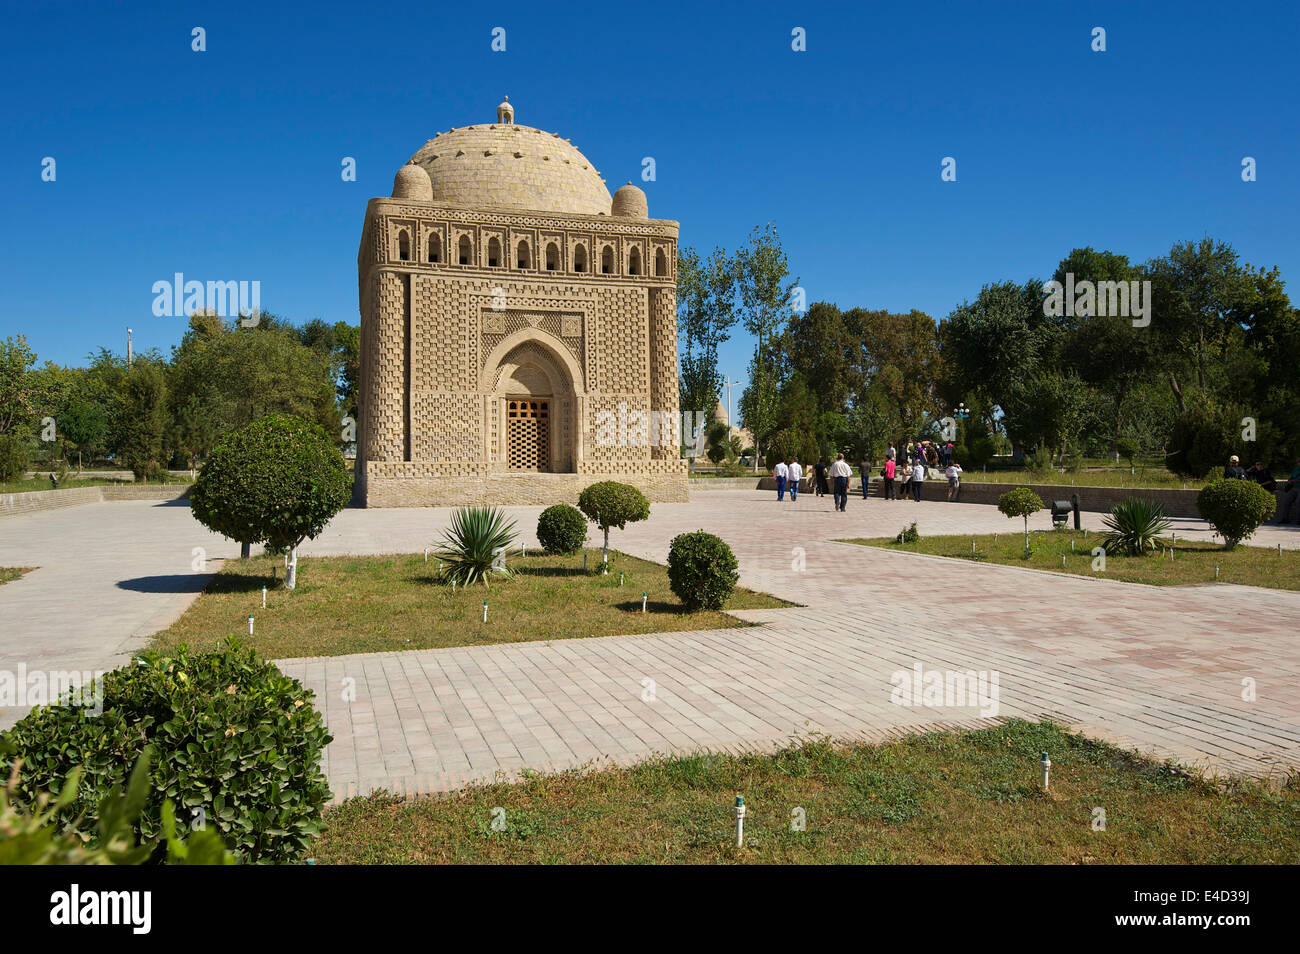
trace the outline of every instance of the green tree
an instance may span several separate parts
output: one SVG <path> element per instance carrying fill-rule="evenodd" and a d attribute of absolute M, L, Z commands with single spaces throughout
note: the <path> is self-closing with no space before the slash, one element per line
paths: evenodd
<path fill-rule="evenodd" d="M 15 434 L 20 437 L 28 436 L 34 423 L 35 413 L 35 382 L 31 373 L 36 360 L 36 355 L 27 344 L 25 337 L 20 334 L 0 340 L 0 434 Z"/>
<path fill-rule="evenodd" d="M 626 484 L 610 481 L 593 483 L 581 492 L 578 507 L 603 532 L 602 569 L 607 573 L 610 529 L 623 529 L 627 523 L 641 521 L 649 518 L 650 508 L 649 501 L 638 489 Z"/>
<path fill-rule="evenodd" d="M 679 252 L 678 275 L 678 332 L 680 343 L 680 408 L 687 412 L 711 413 L 721 390 L 723 379 L 718 366 L 718 350 L 729 338 L 737 319 L 735 311 L 737 273 L 735 261 L 721 248 L 715 248 L 709 260 L 701 260 L 693 249 L 688 248 Z"/>
<path fill-rule="evenodd" d="M 121 381 L 118 405 L 116 444 L 119 448 L 125 465 L 138 481 L 156 477 L 164 471 L 164 437 L 168 428 L 167 391 L 163 365 L 155 356 L 139 356 Z"/>
<path fill-rule="evenodd" d="M 757 449 L 761 451 L 763 443 L 778 425 L 775 416 L 778 392 L 782 382 L 773 350 L 776 346 L 775 338 L 792 309 L 792 295 L 798 280 L 790 278 L 788 261 L 774 224 L 769 223 L 760 229 L 756 227 L 751 234 L 749 244 L 736 253 L 736 260 L 741 317 L 744 327 L 755 338 L 755 354 L 750 363 L 750 379 L 740 402 L 743 423 L 755 437 Z"/>
<path fill-rule="evenodd" d="M 191 495 L 192 513 L 205 526 L 244 545 L 244 556 L 252 543 L 265 543 L 269 548 L 290 551 L 286 587 L 295 588 L 297 549 L 303 540 L 314 538 L 350 499 L 351 481 L 338 446 L 317 423 L 288 415 L 271 415 L 251 423 L 226 436 L 213 451 L 199 475 Z"/>
<path fill-rule="evenodd" d="M 1029 558 L 1030 550 L 1028 523 L 1028 517 L 1044 508 L 1044 503 L 1033 491 L 1025 487 L 1019 487 L 1000 495 L 998 502 L 998 510 L 1010 519 L 1021 516 L 1024 520 L 1025 558 Z"/>

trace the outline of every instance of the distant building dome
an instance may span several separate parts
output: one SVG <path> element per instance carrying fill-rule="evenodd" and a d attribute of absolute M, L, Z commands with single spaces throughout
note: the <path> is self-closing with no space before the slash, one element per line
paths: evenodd
<path fill-rule="evenodd" d="M 425 170 L 413 162 L 409 162 L 396 173 L 392 194 L 393 198 L 417 200 L 422 201 L 433 201 L 433 187 L 429 176 Z"/>
<path fill-rule="evenodd" d="M 714 410 L 714 417 L 717 422 L 729 425 L 729 416 L 726 407 L 719 397 Z"/>
<path fill-rule="evenodd" d="M 640 218 L 644 219 L 648 218 L 648 209 L 647 198 L 644 192 L 629 181 L 625 186 L 621 187 L 615 192 L 612 202 L 611 215 L 615 217 Z"/>
<path fill-rule="evenodd" d="M 504 101 L 498 109 L 498 123 L 459 128 L 438 134 L 413 155 L 410 161 L 427 172 L 437 202 L 478 208 L 600 215 L 610 215 L 612 197 L 592 163 L 567 140 L 536 128 L 514 123 L 514 108 Z"/>

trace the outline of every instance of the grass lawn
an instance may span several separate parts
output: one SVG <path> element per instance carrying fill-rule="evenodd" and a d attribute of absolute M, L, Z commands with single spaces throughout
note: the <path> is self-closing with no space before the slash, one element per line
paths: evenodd
<path fill-rule="evenodd" d="M 162 648 L 185 642 L 194 647 L 207 647 L 234 633 L 267 658 L 319 656 L 655 632 L 722 628 L 746 625 L 733 617 L 715 612 L 686 613 L 669 588 L 666 567 L 611 551 L 611 571 L 599 576 L 600 550 L 587 550 L 591 574 L 582 574 L 583 556 L 555 557 L 536 551 L 510 557 L 507 564 L 518 573 L 516 580 L 453 590 L 436 579 L 438 563 L 432 552 L 427 564 L 422 554 L 373 557 L 300 558 L 296 591 L 282 590 L 283 558 L 259 556 L 244 562 L 231 559 L 175 625 L 154 637 L 154 646 Z M 738 588 L 727 606 L 736 609 L 782 607 L 786 602 Z M 247 637 L 247 616 L 255 615 L 254 637 Z M 266 609 L 261 608 L 261 587 L 269 586 Z M 482 623 L 483 600 L 489 603 L 489 623 Z M 642 592 L 648 593 L 647 612 L 641 613 Z"/>
<path fill-rule="evenodd" d="M 1154 585 L 1177 585 L 1215 582 L 1215 567 L 1219 567 L 1218 582 L 1231 583 L 1300 591 L 1300 551 L 1282 549 L 1280 557 L 1276 549 L 1240 545 L 1231 551 L 1225 551 L 1220 544 L 1179 540 L 1174 543 L 1172 561 L 1166 552 L 1138 557 L 1106 555 L 1105 571 L 1094 571 L 1092 549 L 1102 544 L 1104 533 L 1067 530 L 1032 533 L 1030 537 L 1033 552 L 1029 560 L 1024 559 L 1024 534 L 1013 529 L 1009 520 L 1009 532 L 996 535 L 966 535 L 928 536 L 915 543 L 897 544 L 890 538 L 852 539 L 843 542 L 895 550 L 1024 567 Z"/>
<path fill-rule="evenodd" d="M 1200 490 L 1206 481 L 1188 480 L 1174 475 L 1162 466 L 1136 467 L 1131 474 L 1128 464 L 1118 465 L 1085 466 L 1076 472 L 1058 472 L 1036 473 L 1022 469 L 992 470 L 986 473 L 973 467 L 962 474 L 963 482 L 977 483 L 1040 484 L 1070 486 L 1161 489 L 1177 489 Z"/>
<path fill-rule="evenodd" d="M 0 567 L 0 585 L 17 579 L 26 573 L 31 571 L 34 567 Z"/>
<path fill-rule="evenodd" d="M 351 800 L 325 813 L 327 829 L 311 850 L 320 863 L 918 863 L 1151 864 L 1294 863 L 1300 848 L 1300 786 L 1247 781 L 1213 782 L 1051 726 L 1016 721 L 985 731 L 928 734 L 878 746 L 843 747 L 816 741 L 768 755 L 665 758 L 626 769 L 532 777 L 522 783 L 484 786 L 442 797 L 403 801 L 384 794 Z M 745 847 L 735 848 L 733 804 L 737 793 L 746 801 Z M 1045 749 L 1053 760 L 1051 794 L 1041 793 L 1039 759 Z M 806 831 L 791 830 L 796 807 L 804 811 Z M 1105 809 L 1104 831 L 1093 828 L 1097 808 Z M 504 818 L 504 830 L 493 829 L 494 808 Z"/>
<path fill-rule="evenodd" d="M 95 477 L 80 478 L 70 475 L 59 483 L 58 490 L 95 486 L 161 486 L 165 485 L 176 486 L 190 483 L 190 479 L 173 476 L 165 481 L 153 480 L 138 483 L 129 478 Z M 47 474 L 34 478 L 0 482 L 0 494 L 36 492 L 53 490 Z"/>

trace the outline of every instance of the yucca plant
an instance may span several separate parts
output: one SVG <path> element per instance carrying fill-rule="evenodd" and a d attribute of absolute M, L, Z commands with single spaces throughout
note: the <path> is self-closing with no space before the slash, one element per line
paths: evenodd
<path fill-rule="evenodd" d="M 1102 543 L 1107 553 L 1137 556 L 1158 549 L 1158 538 L 1171 528 L 1172 521 L 1165 516 L 1161 505 L 1145 498 L 1128 498 L 1113 506 L 1109 515 L 1103 519 L 1104 525 L 1110 532 Z"/>
<path fill-rule="evenodd" d="M 514 574 L 505 563 L 504 554 L 517 537 L 514 522 L 500 509 L 493 507 L 482 508 L 459 508 L 453 513 L 451 524 L 440 542 L 437 557 L 443 562 L 442 579 L 464 586 L 481 581 L 486 586 L 491 575 L 497 574 L 506 579 L 512 579 Z"/>

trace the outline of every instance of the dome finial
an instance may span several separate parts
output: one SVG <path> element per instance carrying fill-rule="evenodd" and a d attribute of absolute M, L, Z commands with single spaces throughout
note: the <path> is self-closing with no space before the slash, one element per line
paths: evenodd
<path fill-rule="evenodd" d="M 503 101 L 497 108 L 497 122 L 503 124 L 513 124 L 514 120 L 514 109 L 508 101 L 508 95 L 504 97 Z"/>

